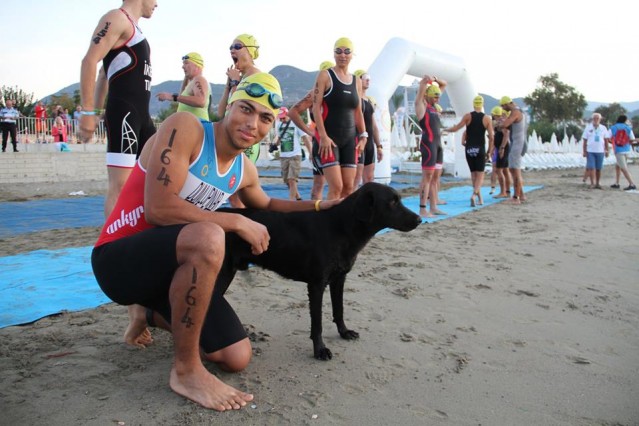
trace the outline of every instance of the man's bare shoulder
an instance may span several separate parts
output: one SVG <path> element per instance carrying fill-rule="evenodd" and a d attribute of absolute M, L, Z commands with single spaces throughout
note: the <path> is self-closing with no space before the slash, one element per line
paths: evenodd
<path fill-rule="evenodd" d="M 165 129 L 169 128 L 176 132 L 186 133 L 203 134 L 203 129 L 199 119 L 191 113 L 182 111 L 183 112 L 176 112 L 165 119 L 160 128 Z"/>
<path fill-rule="evenodd" d="M 116 9 L 112 9 L 107 12 L 100 18 L 100 22 L 109 22 L 113 24 L 116 23 L 124 23 L 129 22 L 129 20 L 124 12 L 121 9 L 117 8 Z"/>

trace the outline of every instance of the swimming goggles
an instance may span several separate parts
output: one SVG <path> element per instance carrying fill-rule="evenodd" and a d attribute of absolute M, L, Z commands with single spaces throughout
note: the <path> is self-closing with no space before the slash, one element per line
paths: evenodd
<path fill-rule="evenodd" d="M 238 87 L 237 91 L 238 90 L 242 90 L 246 92 L 249 96 L 255 98 L 259 98 L 268 93 L 268 100 L 270 105 L 274 108 L 280 108 L 283 103 L 283 98 L 279 94 L 272 92 L 268 90 L 258 83 L 253 82 L 244 87 Z"/>
<path fill-rule="evenodd" d="M 334 53 L 338 55 L 343 53 L 347 55 L 351 54 L 352 52 L 350 48 L 340 49 L 342 48 L 336 48 L 334 51 Z"/>
<path fill-rule="evenodd" d="M 259 48 L 259 46 L 246 46 L 240 43 L 234 43 L 236 44 L 232 44 L 229 48 L 229 50 L 240 50 L 245 47 L 250 47 Z"/>

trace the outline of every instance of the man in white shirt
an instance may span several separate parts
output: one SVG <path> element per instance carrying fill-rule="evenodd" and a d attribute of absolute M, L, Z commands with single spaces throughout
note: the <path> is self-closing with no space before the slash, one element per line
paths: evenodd
<path fill-rule="evenodd" d="M 13 147 L 13 152 L 19 152 L 17 148 L 16 129 L 16 123 L 20 113 L 13 107 L 13 100 L 6 100 L 6 106 L 0 110 L 0 123 L 2 134 L 2 152 L 6 152 L 8 137 L 10 134 Z"/>
<path fill-rule="evenodd" d="M 301 142 L 304 143 L 309 153 L 312 152 L 310 139 L 308 135 L 296 127 L 288 116 L 288 108 L 282 107 L 278 116 L 279 121 L 276 128 L 277 134 L 275 144 L 280 146 L 280 158 L 282 178 L 289 188 L 289 200 L 300 200 L 302 199 L 299 193 L 297 183 L 300 173 L 302 157 L 302 151 Z"/>
<path fill-rule="evenodd" d="M 582 135 L 583 145 L 583 157 L 587 158 L 586 169 L 586 175 L 590 180 L 590 188 L 602 189 L 600 183 L 601 171 L 603 167 L 604 155 L 606 158 L 609 154 L 609 150 L 607 141 L 608 137 L 608 130 L 605 126 L 601 124 L 601 114 L 595 112 L 592 116 L 592 123 L 587 125 Z"/>

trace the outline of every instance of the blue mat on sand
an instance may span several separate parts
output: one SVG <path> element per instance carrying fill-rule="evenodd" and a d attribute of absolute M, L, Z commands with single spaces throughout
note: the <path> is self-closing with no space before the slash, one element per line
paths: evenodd
<path fill-rule="evenodd" d="M 100 226 L 104 223 L 104 196 L 41 200 L 21 202 L 4 202 L 0 204 L 0 238 L 10 237 L 29 233 L 57 229 Z M 267 184 L 261 185 L 272 198 L 288 198 L 288 188 L 282 183 L 280 184 Z M 306 200 L 310 199 L 311 184 L 310 180 L 300 182 L 299 189 L 300 195 Z M 394 182 L 390 185 L 397 190 L 417 186 L 414 184 L 398 182 Z"/>
<path fill-rule="evenodd" d="M 110 301 L 100 289 L 93 275 L 90 262 L 91 247 L 82 247 L 57 250 L 40 250 L 18 255 L 0 258 L 0 327 L 27 323 L 64 310 L 75 311 L 92 308 Z"/>
<path fill-rule="evenodd" d="M 101 291 L 92 273 L 90 262 L 91 247 L 82 247 L 57 250 L 39 250 L 14 256 L 0 257 L 0 328 L 8 326 L 29 323 L 46 316 L 66 311 L 75 311 L 92 308 L 111 301 Z M 454 217 L 463 213 L 500 202 L 488 194 L 488 187 L 482 190 L 485 205 L 472 208 L 469 201 L 472 190 L 469 186 L 448 188 L 440 193 L 440 197 L 448 203 L 439 207 L 448 215 L 425 219 L 424 222 L 432 222 Z M 77 223 L 93 223 L 91 217 L 94 213 L 88 213 L 86 206 L 92 205 L 101 220 L 93 225 L 101 225 L 102 199 L 95 205 L 92 199 L 85 198 L 71 200 L 80 212 L 71 223 L 75 226 L 86 226 Z M 28 232 L 45 229 L 55 229 L 64 228 L 65 221 L 50 218 L 63 215 L 44 201 L 35 201 L 50 208 L 41 207 L 39 215 L 45 216 L 37 226 L 29 229 L 25 224 Z M 402 200 L 406 206 L 415 212 L 419 212 L 419 197 L 407 197 Z M 35 212 L 28 205 L 33 202 L 20 202 L 19 211 Z M 525 187 L 526 192 L 541 188 L 541 186 Z M 88 201 L 87 205 L 75 205 L 79 201 Z M 282 195 L 268 191 L 273 197 L 282 197 Z M 70 204 L 62 203 L 63 208 L 67 208 Z M 43 225 L 49 223 L 49 228 Z M 22 215 L 13 213 L 17 217 Z"/>

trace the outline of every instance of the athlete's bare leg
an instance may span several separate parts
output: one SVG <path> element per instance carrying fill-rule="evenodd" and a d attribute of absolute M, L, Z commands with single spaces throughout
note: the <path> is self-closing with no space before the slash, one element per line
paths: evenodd
<path fill-rule="evenodd" d="M 211 223 L 195 223 L 184 226 L 177 239 L 177 259 L 179 266 L 174 275 L 169 291 L 169 298 L 171 306 L 171 324 L 175 353 L 174 362 L 170 375 L 170 386 L 173 391 L 207 408 L 222 411 L 241 408 L 253 399 L 253 395 L 245 393 L 225 384 L 205 368 L 200 357 L 199 340 L 215 282 L 224 258 L 224 249 L 225 233 L 220 227 Z"/>
<path fill-rule="evenodd" d="M 147 329 L 144 314 L 144 308 L 139 305 L 128 305 L 129 324 L 124 334 L 124 340 L 126 343 L 137 347 L 144 348 L 153 341 L 150 331 Z M 116 203 L 122 189 L 132 171 L 132 168 L 111 167 L 107 167 L 108 181 L 108 188 L 104 208 L 105 218 L 110 215 Z M 142 315 L 140 318 L 140 311 Z"/>
<path fill-rule="evenodd" d="M 321 200 L 323 196 L 324 183 L 324 179 L 323 175 L 313 175 L 313 181 L 311 193 L 311 200 Z"/>
<path fill-rule="evenodd" d="M 128 344 L 140 348 L 144 348 L 153 342 L 152 335 L 147 327 L 146 314 L 146 309 L 140 305 L 128 305 L 129 324 L 124 334 L 124 341 Z"/>
<path fill-rule="evenodd" d="M 434 215 L 428 212 L 426 204 L 429 199 L 431 190 L 432 182 L 434 178 L 435 170 L 430 168 L 429 170 L 423 169 L 422 172 L 422 178 L 420 184 L 420 203 L 419 205 L 420 209 L 419 214 L 421 217 L 428 218 L 434 217 Z M 431 209 L 433 204 L 431 203 Z"/>

